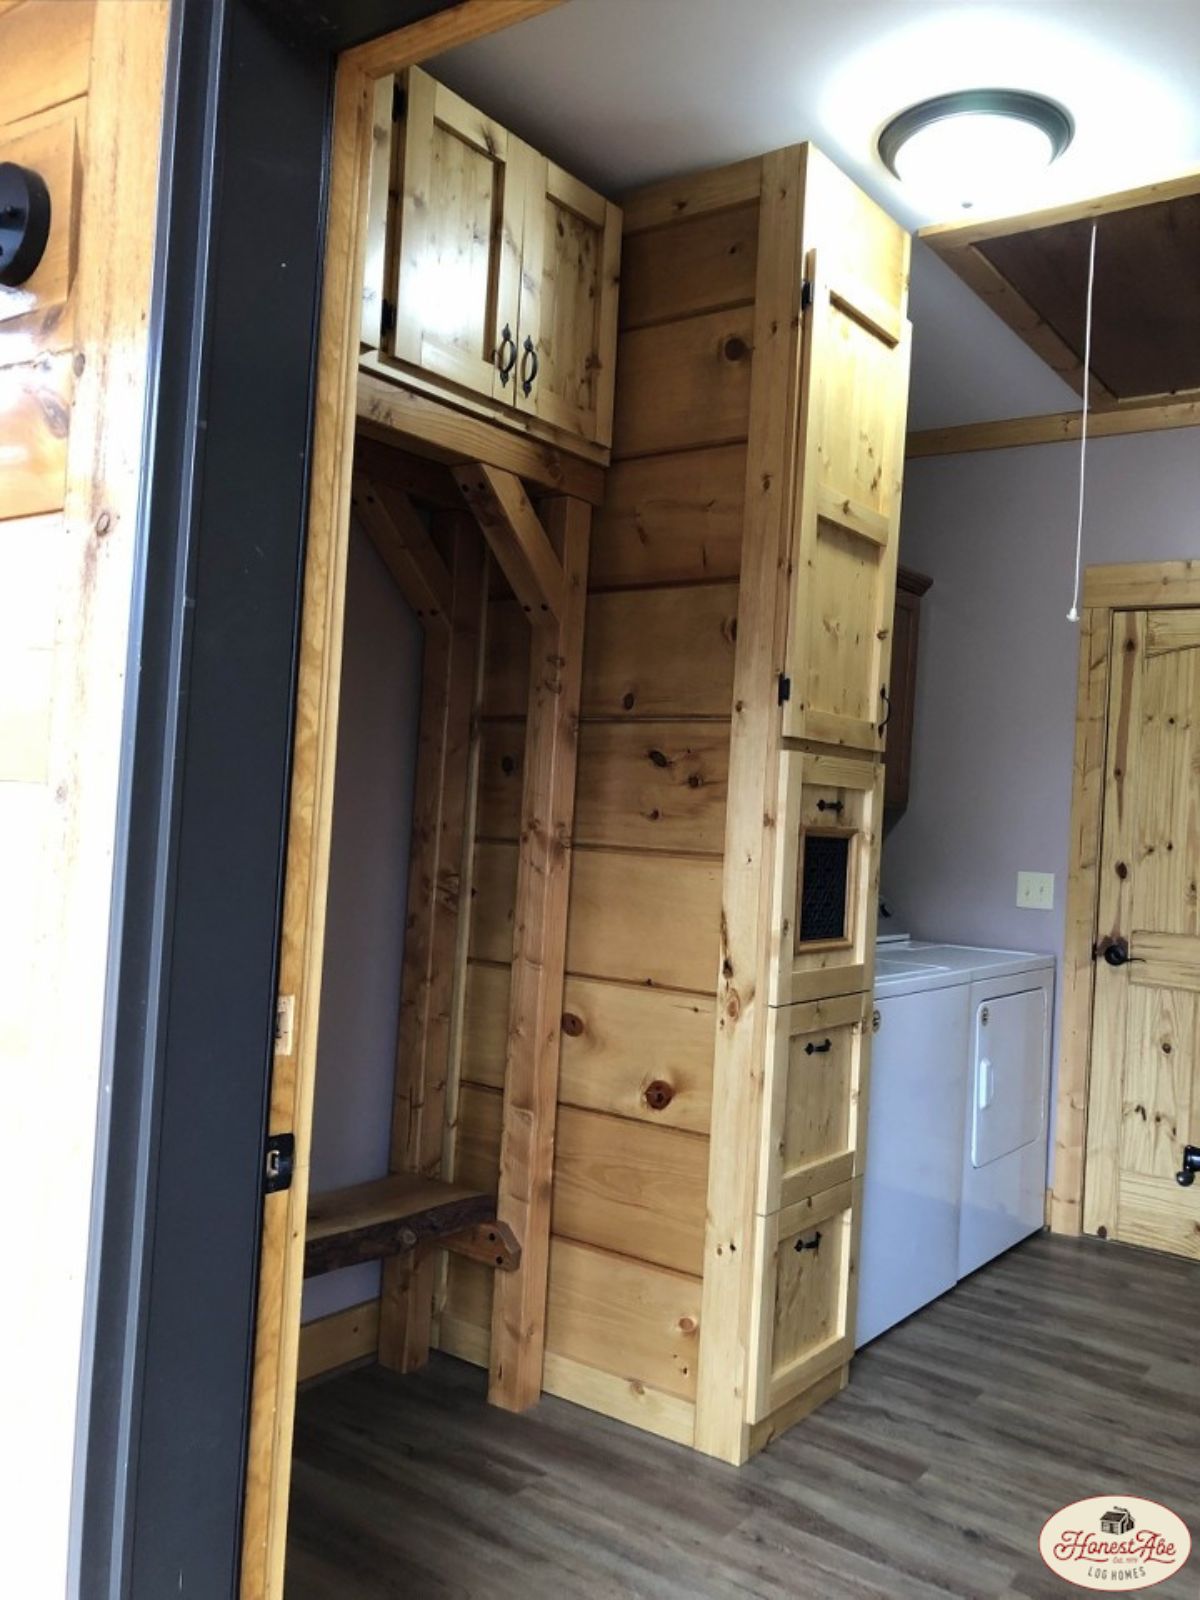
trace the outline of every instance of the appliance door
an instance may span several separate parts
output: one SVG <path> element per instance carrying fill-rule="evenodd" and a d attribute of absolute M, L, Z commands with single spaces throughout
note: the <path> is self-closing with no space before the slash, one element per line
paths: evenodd
<path fill-rule="evenodd" d="M 1043 1226 L 1046 1186 L 1052 973 L 1045 973 L 979 980 L 972 985 L 969 1002 L 971 1079 L 966 1118 L 958 1273 L 962 1278 Z"/>
<path fill-rule="evenodd" d="M 1017 993 L 1001 995 L 974 1005 L 974 1074 L 970 1146 L 970 1161 L 975 1168 L 983 1167 L 1040 1138 L 1045 1122 L 1044 1055 L 1048 1023 L 1046 990 L 1033 988 Z"/>
<path fill-rule="evenodd" d="M 958 986 L 877 1000 L 879 1026 L 873 1038 L 862 1230 L 859 1257 L 859 1289 L 856 1347 L 861 1346 L 952 1287 L 957 1278 L 969 1035 L 969 989 Z"/>

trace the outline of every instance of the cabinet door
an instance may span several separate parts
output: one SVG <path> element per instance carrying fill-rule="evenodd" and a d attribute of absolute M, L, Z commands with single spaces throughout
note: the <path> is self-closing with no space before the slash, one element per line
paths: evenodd
<path fill-rule="evenodd" d="M 514 390 L 525 175 L 531 152 L 503 128 L 418 69 L 409 69 L 402 80 L 406 98 L 401 135 L 399 227 L 396 255 L 395 321 L 390 353 L 399 360 L 480 395 L 511 400 Z"/>
<path fill-rule="evenodd" d="M 765 1084 L 764 1138 L 759 1167 L 759 1213 L 766 1215 L 863 1173 L 872 996 L 864 993 L 772 1009 Z"/>
<path fill-rule="evenodd" d="M 920 599 L 916 594 L 897 589 L 892 632 L 889 697 L 891 716 L 886 732 L 885 811 L 898 814 L 905 809 L 908 801 L 911 771 L 911 751 L 915 706 L 916 670 Z"/>
<path fill-rule="evenodd" d="M 576 436 L 605 446 L 610 445 L 614 388 L 621 211 L 548 160 L 533 157 L 526 198 L 521 277 L 517 403 L 543 421 Z"/>
<path fill-rule="evenodd" d="M 748 1395 L 751 1422 L 759 1422 L 852 1357 L 856 1319 L 857 1249 L 862 1179 L 844 1183 L 757 1220 L 755 1241 L 757 1290 L 752 1310 Z"/>
<path fill-rule="evenodd" d="M 799 471 L 793 542 L 793 594 L 787 651 L 790 697 L 784 708 L 784 735 L 868 752 L 882 750 L 888 713 L 888 680 L 910 349 L 909 326 L 896 307 L 864 283 L 856 282 L 840 262 L 836 279 L 824 276 L 820 251 L 812 251 L 808 261 L 809 305 L 806 316 Z"/>
<path fill-rule="evenodd" d="M 777 822 L 781 844 L 777 851 L 769 1003 L 781 1006 L 870 990 L 873 974 L 883 767 L 874 760 L 787 750 L 782 753 Z"/>

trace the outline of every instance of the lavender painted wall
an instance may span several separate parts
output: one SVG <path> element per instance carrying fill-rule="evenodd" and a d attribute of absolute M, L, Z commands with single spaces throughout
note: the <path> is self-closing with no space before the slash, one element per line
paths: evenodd
<path fill-rule="evenodd" d="M 907 466 L 900 559 L 935 580 L 922 605 L 912 789 L 909 810 L 884 841 L 883 894 L 919 937 L 1062 954 L 1078 640 L 1075 627 L 1066 621 L 1072 577 L 1078 449 L 1062 444 L 913 461 Z M 1186 430 L 1096 441 L 1089 445 L 1084 564 L 1200 557 L 1200 431 Z M 1055 873 L 1055 909 L 1049 912 L 1016 908 L 1016 874 L 1021 868 Z"/>
<path fill-rule="evenodd" d="M 315 1094 L 311 1184 L 316 1192 L 382 1176 L 387 1171 L 397 1022 L 421 680 L 422 629 L 366 536 L 354 525 L 349 548 L 342 683 L 318 1061 Z M 304 1289 L 303 1321 L 333 1312 L 378 1294 L 380 1268 L 369 1264 L 311 1279 Z"/>

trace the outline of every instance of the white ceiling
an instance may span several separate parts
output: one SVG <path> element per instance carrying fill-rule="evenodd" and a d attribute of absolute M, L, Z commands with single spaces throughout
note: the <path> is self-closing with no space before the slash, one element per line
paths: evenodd
<path fill-rule="evenodd" d="M 699 169 L 810 138 L 898 218 L 914 228 L 929 221 L 882 166 L 873 146 L 880 127 L 898 110 L 931 94 L 972 86 L 1019 87 L 1049 94 L 1066 105 L 1077 121 L 1074 144 L 1027 203 L 1030 209 L 1062 198 L 1117 189 L 1200 165 L 1200 0 L 755 0 L 570 0 L 554 12 L 438 58 L 434 72 L 530 141 L 611 195 L 666 175 Z M 912 424 L 928 426 L 1071 407 L 1075 396 L 927 251 L 915 252 L 912 314 L 916 327 Z"/>

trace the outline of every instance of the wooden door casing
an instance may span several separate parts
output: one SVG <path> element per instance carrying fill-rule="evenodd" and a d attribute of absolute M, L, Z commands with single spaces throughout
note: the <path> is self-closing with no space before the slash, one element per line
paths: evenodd
<path fill-rule="evenodd" d="M 1177 1184 L 1185 1145 L 1200 1143 L 1200 902 L 1196 890 L 1200 837 L 1200 733 L 1193 712 L 1200 699 L 1200 610 L 1121 611 L 1112 619 L 1100 861 L 1088 1146 L 1084 1215 L 1085 1230 L 1200 1259 L 1200 1187 Z M 1111 966 L 1102 953 L 1118 938 L 1128 945 L 1128 963 Z"/>

